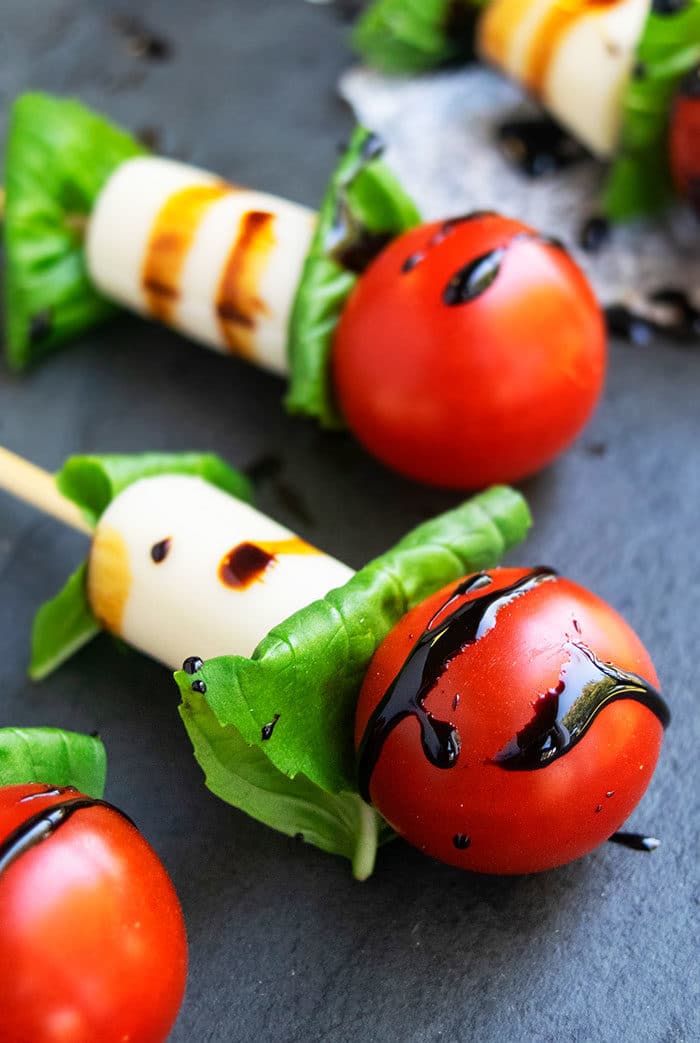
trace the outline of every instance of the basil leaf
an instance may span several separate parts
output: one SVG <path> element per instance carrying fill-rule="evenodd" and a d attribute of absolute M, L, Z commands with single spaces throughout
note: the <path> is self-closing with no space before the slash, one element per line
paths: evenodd
<path fill-rule="evenodd" d="M 612 219 L 622 220 L 659 211 L 672 200 L 674 192 L 669 163 L 667 139 L 670 115 L 674 96 L 682 80 L 700 61 L 700 0 L 689 0 L 685 6 L 668 14 L 650 13 L 637 53 L 637 67 L 626 89 L 620 151 L 612 167 L 605 189 L 603 203 L 605 211 Z"/>
<path fill-rule="evenodd" d="M 304 267 L 291 314 L 288 336 L 290 381 L 285 403 L 288 412 L 317 418 L 323 427 L 344 427 L 335 402 L 331 383 L 330 364 L 333 336 L 344 305 L 357 280 L 357 272 L 391 239 L 420 222 L 420 215 L 396 178 L 379 158 L 382 148 L 379 138 L 358 126 L 332 178 L 320 210 L 316 231 Z"/>
<path fill-rule="evenodd" d="M 38 782 L 57 787 L 73 786 L 84 794 L 96 798 L 102 798 L 106 779 L 106 754 L 103 744 L 98 738 L 52 728 L 9 728 L 0 728 L 0 786 Z"/>
<path fill-rule="evenodd" d="M 266 636 L 249 659 L 228 655 L 206 661 L 196 678 L 206 684 L 206 701 L 221 726 L 233 725 L 246 744 L 259 747 L 280 771 L 292 778 L 300 774 L 330 793 L 356 792 L 353 720 L 357 696 L 373 654 L 386 635 L 408 610 L 445 585 L 470 572 L 495 565 L 505 552 L 524 537 L 530 525 L 530 513 L 520 493 L 506 487 L 493 487 L 459 507 L 420 526 L 389 551 L 358 572 L 349 582 L 289 617 Z M 186 706 L 191 698 L 192 678 L 181 670 L 175 676 Z"/>
<path fill-rule="evenodd" d="M 394 835 L 376 811 L 352 793 L 333 795 L 325 792 L 299 773 L 292 779 L 278 770 L 259 748 L 246 744 L 233 725 L 220 725 L 203 696 L 189 689 L 185 694 L 180 713 L 194 748 L 195 757 L 205 774 L 206 785 L 216 796 L 270 827 L 289 836 L 297 837 L 329 853 L 342 856 L 352 861 L 355 878 L 364 880 L 373 870 L 377 846 Z"/>
<path fill-rule="evenodd" d="M 136 140 L 79 103 L 42 94 L 26 94 L 19 97 L 12 108 L 5 166 L 5 211 L 4 216 L 6 304 L 6 339 L 9 364 L 18 370 L 41 358 L 78 332 L 110 315 L 115 308 L 93 288 L 86 266 L 84 251 L 84 233 L 95 199 L 113 171 L 126 160 L 145 151 Z"/>
<path fill-rule="evenodd" d="M 80 507 L 88 521 L 93 525 L 116 496 L 129 486 L 140 479 L 166 474 L 181 474 L 197 476 L 228 493 L 247 502 L 252 499 L 252 488 L 247 478 L 235 470 L 215 454 L 193 452 L 187 453 L 110 454 L 70 457 L 56 476 L 56 483 L 61 493 Z"/>
<path fill-rule="evenodd" d="M 32 647 L 29 673 L 32 680 L 41 680 L 55 670 L 100 632 L 101 627 L 94 615 L 87 599 L 86 588 L 87 563 L 83 563 L 56 596 L 41 607 L 35 616 L 32 633 Z"/>
<path fill-rule="evenodd" d="M 474 56 L 474 30 L 479 11 L 489 0 L 375 0 L 360 18 L 353 35 L 353 47 L 369 65 L 389 74 L 416 74 L 453 62 L 472 60 Z"/>

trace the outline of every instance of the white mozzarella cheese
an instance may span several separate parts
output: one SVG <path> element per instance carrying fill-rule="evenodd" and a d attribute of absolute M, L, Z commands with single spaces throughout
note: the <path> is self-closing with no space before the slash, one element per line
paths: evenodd
<path fill-rule="evenodd" d="M 99 195 L 89 225 L 86 246 L 88 270 L 98 289 L 110 298 L 140 313 L 157 317 L 196 340 L 219 351 L 239 354 L 280 374 L 287 374 L 287 331 L 291 309 L 315 228 L 316 215 L 310 210 L 274 196 L 234 186 L 196 168 L 157 157 L 140 157 L 120 165 Z"/>
<path fill-rule="evenodd" d="M 207 172 L 176 161 L 155 157 L 138 157 L 121 164 L 111 176 L 98 196 L 89 221 L 85 246 L 88 271 L 97 288 L 106 296 L 130 309 L 147 315 L 148 309 L 143 287 L 143 266 L 152 229 L 161 210 L 172 195 L 194 185 L 215 186 L 220 180 Z"/>
<path fill-rule="evenodd" d="M 498 66 L 538 96 L 548 110 L 583 143 L 595 153 L 604 157 L 613 155 L 619 141 L 624 93 L 634 64 L 636 51 L 651 7 L 651 0 L 617 0 L 613 3 L 594 5 L 575 0 L 492 0 L 482 17 L 479 29 L 479 49 L 484 57 Z"/>
<path fill-rule="evenodd" d="M 93 610 L 104 625 L 136 648 L 176 670 L 187 656 L 197 655 L 205 659 L 224 654 L 250 655 L 260 641 L 275 624 L 349 579 L 354 571 L 298 539 L 292 532 L 247 505 L 197 477 L 168 475 L 140 480 L 121 493 L 104 512 L 95 531 L 88 572 L 88 593 Z"/>
<path fill-rule="evenodd" d="M 636 51 L 650 7 L 650 0 L 618 0 L 618 2 L 580 19 L 571 26 L 554 53 L 544 82 L 543 101 L 553 115 L 596 154 L 605 157 L 613 155 L 617 147 L 621 128 L 624 95 L 635 61 Z"/>

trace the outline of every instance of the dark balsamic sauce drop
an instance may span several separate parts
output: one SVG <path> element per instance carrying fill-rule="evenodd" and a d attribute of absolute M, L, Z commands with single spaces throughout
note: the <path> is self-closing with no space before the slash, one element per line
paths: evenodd
<path fill-rule="evenodd" d="M 566 647 L 569 657 L 563 668 L 557 685 L 541 696 L 535 705 L 532 719 L 495 756 L 491 762 L 502 768 L 513 771 L 542 769 L 567 753 L 581 740 L 604 708 L 621 699 L 631 699 L 647 707 L 666 728 L 670 721 L 670 710 L 658 691 L 644 678 L 598 659 L 588 647 L 577 641 L 569 641 Z"/>
<path fill-rule="evenodd" d="M 172 541 L 172 537 L 168 537 L 156 543 L 151 547 L 150 556 L 154 563 L 159 564 L 163 562 L 171 549 Z"/>
<path fill-rule="evenodd" d="M 610 842 L 615 843 L 633 850 L 648 852 L 656 850 L 660 845 L 660 841 L 656 838 L 637 833 L 621 832 L 617 832 L 608 838 Z"/>
<path fill-rule="evenodd" d="M 688 0 L 652 0 L 652 10 L 654 14 L 662 16 L 670 16 L 678 14 L 688 6 Z"/>
<path fill-rule="evenodd" d="M 113 16 L 112 21 L 113 28 L 122 35 L 130 52 L 134 57 L 143 58 L 154 61 L 165 61 L 172 57 L 173 49 L 172 44 L 164 36 L 158 35 L 147 28 L 143 22 L 137 17 L 124 14 Z"/>
<path fill-rule="evenodd" d="M 192 656 L 185 659 L 182 666 L 183 671 L 189 675 L 193 675 L 201 670 L 203 666 L 203 660 L 197 656 Z"/>
<path fill-rule="evenodd" d="M 540 118 L 530 118 L 509 120 L 501 124 L 497 133 L 500 149 L 507 159 L 523 173 L 531 178 L 537 178 L 557 172 L 587 158 L 589 153 L 549 117 L 544 116 Z"/>
<path fill-rule="evenodd" d="M 41 810 L 27 819 L 8 835 L 0 845 L 0 875 L 22 855 L 52 835 L 79 810 L 97 807 L 102 807 L 114 812 L 134 825 L 133 821 L 119 809 L 104 801 L 85 797 L 76 797 L 61 802 Z M 39 795 L 44 796 L 52 795 L 50 791 Z"/>
<path fill-rule="evenodd" d="M 51 311 L 45 309 L 34 314 L 31 318 L 29 324 L 28 336 L 30 344 L 34 345 L 46 339 L 52 331 L 53 323 Z"/>
<path fill-rule="evenodd" d="M 579 242 L 582 249 L 589 253 L 597 253 L 609 242 L 611 234 L 611 225 L 607 219 L 599 215 L 593 215 L 586 220 L 581 228 L 579 235 Z"/>
<path fill-rule="evenodd" d="M 453 841 L 454 847 L 460 850 L 465 850 L 469 848 L 471 844 L 471 838 L 466 834 L 454 834 Z"/>
<path fill-rule="evenodd" d="M 454 274 L 443 291 L 443 302 L 448 306 L 457 306 L 469 303 L 488 290 L 499 275 L 507 251 L 517 244 L 524 242 L 536 242 L 566 252 L 563 243 L 556 238 L 530 232 L 515 233 L 507 243 L 475 258 Z"/>
<path fill-rule="evenodd" d="M 447 238 L 463 223 L 495 216 L 498 216 L 495 211 L 487 210 L 477 210 L 446 219 L 428 241 L 423 249 L 407 257 L 401 268 L 402 274 L 407 274 L 417 267 L 426 257 L 429 251 L 440 244 Z"/>
<path fill-rule="evenodd" d="M 386 740 L 396 726 L 407 717 L 414 716 L 420 724 L 422 748 L 428 761 L 437 768 L 450 769 L 459 761 L 460 739 L 455 727 L 449 722 L 436 719 L 424 706 L 424 702 L 452 660 L 468 645 L 477 641 L 493 627 L 500 609 L 541 584 L 555 578 L 555 572 L 546 568 L 537 568 L 507 587 L 488 590 L 494 581 L 488 573 L 478 573 L 461 582 L 432 618 L 414 645 L 403 666 L 370 717 L 360 744 L 358 758 L 359 791 L 368 803 L 371 777 Z M 437 622 L 454 602 L 466 595 L 486 589 L 484 593 L 462 604 Z"/>
<path fill-rule="evenodd" d="M 224 558 L 219 567 L 219 579 L 228 587 L 239 590 L 245 589 L 262 576 L 266 570 L 276 559 L 274 555 L 253 543 L 243 542 L 232 549 Z"/>
<path fill-rule="evenodd" d="M 476 258 L 455 273 L 448 283 L 443 293 L 443 302 L 449 306 L 459 305 L 469 303 L 485 292 L 492 284 L 498 276 L 505 253 L 505 248 L 498 248 Z"/>
<path fill-rule="evenodd" d="M 262 727 L 261 732 L 262 740 L 267 741 L 272 737 L 274 729 L 280 717 L 280 713 L 276 713 L 271 721 Z"/>
<path fill-rule="evenodd" d="M 637 346 L 646 347 L 653 343 L 658 335 L 665 336 L 680 345 L 697 345 L 700 338 L 700 310 L 690 299 L 685 291 L 672 287 L 663 287 L 649 293 L 646 299 L 640 303 L 638 310 L 623 304 L 612 304 L 605 309 L 606 324 L 610 334 L 625 339 Z"/>

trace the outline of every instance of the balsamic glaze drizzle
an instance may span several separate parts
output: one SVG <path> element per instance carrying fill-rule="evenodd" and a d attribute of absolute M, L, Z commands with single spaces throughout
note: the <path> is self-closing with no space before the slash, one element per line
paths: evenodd
<path fill-rule="evenodd" d="M 152 560 L 155 564 L 159 564 L 163 562 L 167 556 L 170 550 L 173 538 L 167 537 L 162 540 L 157 542 L 151 547 L 150 554 Z"/>
<path fill-rule="evenodd" d="M 360 795 L 369 803 L 371 777 L 388 736 L 401 721 L 412 715 L 419 721 L 423 753 L 433 766 L 445 769 L 455 767 L 460 753 L 460 737 L 453 723 L 436 719 L 425 707 L 424 702 L 456 655 L 490 631 L 496 624 L 499 610 L 543 583 L 557 579 L 555 571 L 540 566 L 505 588 L 488 589 L 494 581 L 488 573 L 478 573 L 459 584 L 431 619 L 367 723 L 358 751 Z M 545 767 L 574 748 L 605 707 L 620 699 L 632 699 L 647 707 L 665 728 L 670 721 L 670 711 L 658 691 L 643 678 L 597 658 L 581 641 L 567 641 L 568 657 L 556 686 L 542 695 L 535 705 L 533 717 L 489 762 L 505 770 L 535 770 Z M 458 598 L 480 591 L 485 590 L 447 614 L 443 615 Z"/>
<path fill-rule="evenodd" d="M 648 852 L 656 850 L 660 845 L 660 841 L 656 838 L 642 834 L 626 832 L 617 832 L 608 838 L 609 842 L 615 843 L 633 850 Z"/>
<path fill-rule="evenodd" d="M 280 713 L 276 713 L 271 721 L 262 727 L 261 732 L 261 737 L 263 741 L 269 740 L 272 736 L 275 727 L 280 717 Z"/>
<path fill-rule="evenodd" d="M 401 272 L 406 275 L 425 259 L 428 251 L 443 242 L 460 224 L 474 220 L 490 217 L 497 216 L 496 211 L 486 210 L 477 210 L 445 220 L 437 231 L 431 237 L 423 249 L 407 257 L 402 266 Z"/>
<path fill-rule="evenodd" d="M 581 641 L 569 641 L 566 646 L 569 657 L 562 669 L 558 684 L 540 697 L 535 706 L 532 719 L 494 757 L 492 763 L 507 770 L 533 770 L 543 768 L 570 751 L 582 738 L 605 707 L 622 699 L 632 699 L 648 708 L 666 729 L 670 721 L 670 710 L 657 690 L 643 678 L 609 663 L 604 663 Z"/>
<path fill-rule="evenodd" d="M 41 810 L 21 823 L 0 845 L 0 875 L 22 855 L 52 835 L 79 810 L 95 807 L 103 807 L 116 813 L 135 826 L 132 820 L 119 809 L 104 801 L 86 797 L 74 797 Z M 51 796 L 55 791 L 47 790 L 40 796 Z"/>
<path fill-rule="evenodd" d="M 182 667 L 183 671 L 189 675 L 193 675 L 202 669 L 203 665 L 203 660 L 198 656 L 190 656 L 184 660 Z"/>
<path fill-rule="evenodd" d="M 237 545 L 223 558 L 218 571 L 219 578 L 224 585 L 231 588 L 241 590 L 248 588 L 253 582 L 260 578 L 275 560 L 275 555 L 254 543 L 245 541 Z"/>
<path fill-rule="evenodd" d="M 449 306 L 463 305 L 472 301 L 485 292 L 493 283 L 498 276 L 507 251 L 519 242 L 536 242 L 565 251 L 563 244 L 557 239 L 541 235 L 535 232 L 518 232 L 507 243 L 477 257 L 456 272 L 449 281 L 443 292 L 443 303 Z"/>
<path fill-rule="evenodd" d="M 446 769 L 454 767 L 459 757 L 460 739 L 457 730 L 450 722 L 438 720 L 424 708 L 424 702 L 452 660 L 464 647 L 477 641 L 494 627 L 499 610 L 542 583 L 554 579 L 556 574 L 548 568 L 537 568 L 507 587 L 490 590 L 460 605 L 437 623 L 437 619 L 456 601 L 465 595 L 490 587 L 494 581 L 488 573 L 478 573 L 461 582 L 434 615 L 414 645 L 403 666 L 369 719 L 360 745 L 358 773 L 360 793 L 368 803 L 371 777 L 386 740 L 396 726 L 407 717 L 415 716 L 420 725 L 422 747 L 428 761 L 436 767 Z"/>
<path fill-rule="evenodd" d="M 587 151 L 553 120 L 545 115 L 539 118 L 529 118 L 509 120 L 501 124 L 497 133 L 499 146 L 506 159 L 527 176 L 534 179 L 551 174 L 577 163 L 588 157 Z"/>

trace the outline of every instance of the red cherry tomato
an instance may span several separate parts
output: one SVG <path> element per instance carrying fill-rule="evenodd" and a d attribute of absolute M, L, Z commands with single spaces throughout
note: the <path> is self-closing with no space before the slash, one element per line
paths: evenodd
<path fill-rule="evenodd" d="M 685 80 L 677 97 L 672 112 L 669 141 L 669 149 L 672 172 L 676 190 L 682 197 L 687 198 L 696 211 L 700 216 L 700 66 Z"/>
<path fill-rule="evenodd" d="M 611 836 L 627 818 L 644 793 L 656 765 L 668 712 L 655 687 L 657 680 L 653 665 L 638 637 L 614 610 L 585 589 L 546 570 L 496 569 L 443 590 L 407 614 L 386 638 L 374 657 L 360 695 L 356 719 L 356 742 L 364 791 L 395 830 L 409 842 L 438 859 L 463 868 L 490 873 L 523 873 L 547 869 L 580 857 Z"/>
<path fill-rule="evenodd" d="M 9 786 L 0 790 L 0 1035 L 4 1043 L 161 1043 L 166 1039 L 182 1002 L 187 968 L 187 947 L 184 925 L 178 899 L 164 867 L 138 830 L 117 810 L 86 798 L 74 790 L 51 790 L 43 785 Z"/>
<path fill-rule="evenodd" d="M 371 453 L 403 474 L 433 484 L 458 488 L 478 487 L 494 482 L 516 480 L 545 466 L 572 441 L 589 417 L 602 389 L 607 344 L 601 312 L 585 277 L 563 248 L 520 223 L 494 214 L 477 215 L 413 229 L 392 242 L 363 274 L 343 311 L 333 347 L 334 382 L 339 404 L 350 428 Z"/>

